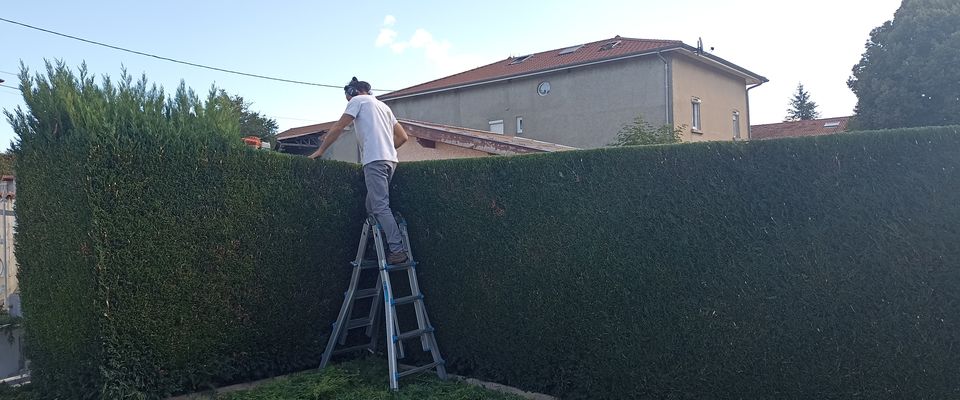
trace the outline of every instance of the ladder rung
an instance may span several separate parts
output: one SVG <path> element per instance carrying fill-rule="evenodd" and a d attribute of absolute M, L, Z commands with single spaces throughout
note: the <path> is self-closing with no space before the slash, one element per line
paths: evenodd
<path fill-rule="evenodd" d="M 371 346 L 368 342 L 367 344 L 358 345 L 350 347 L 335 350 L 332 354 L 337 355 L 335 354 L 340 354 L 354 351 L 358 350 L 363 349 L 369 350 Z"/>
<path fill-rule="evenodd" d="M 368 318 L 364 318 L 360 319 L 355 319 L 348 322 L 345 329 L 349 330 L 357 328 L 364 327 L 371 325 L 372 321 Z"/>
<path fill-rule="evenodd" d="M 414 301 L 423 299 L 423 295 L 422 294 L 418 295 L 414 295 L 395 299 L 391 301 L 391 305 L 401 305 L 413 303 Z"/>
<path fill-rule="evenodd" d="M 356 290 L 354 297 L 355 300 L 360 299 L 371 298 L 379 296 L 381 292 L 381 288 L 370 288 L 368 289 Z"/>
<path fill-rule="evenodd" d="M 386 267 L 387 272 L 388 271 L 392 271 L 401 270 L 409 268 L 414 268 L 417 264 L 417 262 L 413 261 L 408 261 L 403 263 L 394 265 L 389 263 Z"/>
<path fill-rule="evenodd" d="M 426 333 L 430 333 L 434 332 L 434 328 L 430 327 L 425 328 L 407 332 L 394 336 L 394 340 L 395 342 L 421 336 Z"/>
<path fill-rule="evenodd" d="M 432 362 L 432 363 L 410 369 L 399 373 L 397 377 L 402 377 L 413 374 L 433 368 L 439 365 L 446 364 L 443 360 Z"/>
<path fill-rule="evenodd" d="M 376 260 L 365 260 L 360 263 L 360 267 L 363 269 L 368 269 L 379 268 L 379 262 Z M 355 268 L 357 265 L 356 261 L 352 261 L 351 263 Z"/>

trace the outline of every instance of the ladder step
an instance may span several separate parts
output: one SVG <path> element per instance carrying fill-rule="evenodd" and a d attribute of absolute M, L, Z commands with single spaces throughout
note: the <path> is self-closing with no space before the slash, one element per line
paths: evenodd
<path fill-rule="evenodd" d="M 395 342 L 421 336 L 424 334 L 434 332 L 434 328 L 428 326 L 427 328 L 406 332 L 399 335 L 394 335 L 394 340 Z"/>
<path fill-rule="evenodd" d="M 445 364 L 445 360 L 441 360 L 432 363 L 410 369 L 399 373 L 397 377 L 402 377 L 424 371 L 436 367 L 436 366 Z"/>
<path fill-rule="evenodd" d="M 409 260 L 405 262 L 400 264 L 389 264 L 386 266 L 386 270 L 389 271 L 393 271 L 402 270 L 410 268 L 415 268 L 417 264 L 417 262 Z"/>
<path fill-rule="evenodd" d="M 379 268 L 379 262 L 376 260 L 364 260 L 359 265 L 361 269 L 370 269 Z M 352 261 L 351 263 L 354 267 L 358 267 L 356 261 Z"/>
<path fill-rule="evenodd" d="M 372 288 L 360 290 L 355 291 L 354 300 L 369 298 L 377 297 L 382 293 L 381 288 L 377 287 L 378 288 Z"/>
<path fill-rule="evenodd" d="M 345 328 L 348 330 L 364 327 L 371 325 L 372 321 L 368 318 L 364 318 L 362 319 L 355 319 L 348 322 Z"/>
<path fill-rule="evenodd" d="M 367 350 L 371 350 L 371 346 L 368 342 L 367 344 L 358 345 L 350 347 L 339 349 L 338 349 L 331 354 L 335 355 L 350 352 L 363 349 Z"/>
<path fill-rule="evenodd" d="M 418 300 L 422 300 L 424 295 L 420 294 L 421 295 L 414 295 L 395 299 L 391 301 L 391 305 L 403 305 L 412 303 Z"/>

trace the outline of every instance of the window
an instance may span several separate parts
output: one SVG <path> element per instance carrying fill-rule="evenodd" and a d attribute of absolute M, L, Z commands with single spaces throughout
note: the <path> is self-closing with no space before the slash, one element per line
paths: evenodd
<path fill-rule="evenodd" d="M 839 121 L 834 121 L 830 122 L 826 122 L 824 125 L 825 128 L 837 127 L 841 124 L 840 123 Z"/>
<path fill-rule="evenodd" d="M 494 132 L 492 133 L 503 134 L 504 132 L 504 121 L 502 120 L 496 120 L 494 121 L 489 121 L 489 131 Z"/>
<path fill-rule="evenodd" d="M 507 65 L 510 65 L 519 64 L 529 59 L 534 55 L 531 54 L 529 55 L 528 55 L 517 57 L 512 61 Z"/>
<path fill-rule="evenodd" d="M 516 119 L 516 134 L 520 135 L 521 134 L 523 133 L 523 117 L 521 116 L 517 116 Z"/>
<path fill-rule="evenodd" d="M 740 114 L 739 112 L 735 110 L 732 114 L 733 131 L 734 135 L 734 140 L 739 140 L 740 138 Z"/>
<path fill-rule="evenodd" d="M 600 47 L 598 51 L 601 51 L 610 50 L 616 47 L 621 44 L 621 40 L 618 40 L 607 43 Z"/>
<path fill-rule="evenodd" d="M 701 100 L 695 96 L 692 100 L 692 127 L 691 125 L 692 132 L 698 133 L 702 133 L 701 131 L 702 127 L 701 122 Z"/>
<path fill-rule="evenodd" d="M 559 55 L 563 55 L 575 52 L 584 46 L 582 45 L 576 45 L 578 46 L 574 46 L 563 49 L 557 54 Z"/>

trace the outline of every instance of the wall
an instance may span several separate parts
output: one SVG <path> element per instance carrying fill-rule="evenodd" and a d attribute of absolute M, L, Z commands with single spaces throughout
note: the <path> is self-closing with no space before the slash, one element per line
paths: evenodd
<path fill-rule="evenodd" d="M 743 79 L 709 67 L 681 55 L 671 57 L 673 76 L 673 105 L 675 125 L 687 125 L 683 137 L 683 141 L 707 141 L 732 140 L 734 136 L 732 117 L 733 111 L 740 111 L 740 139 L 747 139 L 747 131 L 748 111 L 746 101 L 746 87 Z M 702 133 L 692 133 L 692 105 L 691 101 L 693 97 L 701 98 L 701 111 Z"/>
<path fill-rule="evenodd" d="M 603 147 L 614 141 L 617 133 L 622 126 L 642 114 L 647 121 L 658 126 L 667 123 L 665 113 L 664 64 L 655 56 L 563 70 L 558 72 L 422 96 L 385 101 L 398 117 L 484 130 L 489 130 L 489 121 L 504 120 L 504 134 L 516 136 L 516 117 L 523 116 L 523 133 L 518 136 L 581 148 Z M 544 81 L 550 82 L 551 90 L 547 96 L 539 96 L 537 90 L 539 84 Z"/>
<path fill-rule="evenodd" d="M 435 148 L 430 148 L 424 147 L 416 138 L 411 136 L 409 140 L 398 149 L 398 158 L 400 162 L 449 159 L 485 157 L 491 155 L 481 151 L 455 146 L 440 142 L 435 142 Z"/>

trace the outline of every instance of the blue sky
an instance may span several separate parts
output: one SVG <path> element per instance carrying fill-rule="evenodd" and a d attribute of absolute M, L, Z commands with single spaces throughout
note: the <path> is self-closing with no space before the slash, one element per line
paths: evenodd
<path fill-rule="evenodd" d="M 533 1 L 429 2 L 357 1 L 353 2 L 285 1 L 266 2 L 210 0 L 148 2 L 91 0 L 82 2 L 35 0 L 0 6 L 1 18 L 141 52 L 221 68 L 274 77 L 341 86 L 353 76 L 370 82 L 375 89 L 401 89 L 512 56 L 560 48 L 620 35 L 625 37 L 680 40 L 693 46 L 701 36 L 706 48 L 714 47 L 713 53 L 771 80 L 751 92 L 752 124 L 781 122 L 798 83 L 803 82 L 824 117 L 851 115 L 856 99 L 845 84 L 861 54 L 871 29 L 892 18 L 900 0 L 810 0 L 803 2 L 777 0 L 569 1 Z M 187 66 L 101 47 L 0 21 L 0 79 L 7 80 L 0 89 L 0 108 L 9 110 L 24 104 L 16 90 L 20 60 L 33 71 L 42 71 L 45 59 L 59 59 L 75 67 L 86 61 L 89 71 L 117 78 L 124 67 L 135 76 L 146 74 L 148 80 L 172 92 L 181 80 L 203 96 L 212 84 L 253 102 L 252 108 L 277 120 L 281 130 L 337 119 L 346 104 L 340 89 L 275 82 Z M 0 122 L 0 149 L 7 148 L 14 135 L 7 121 Z"/>

